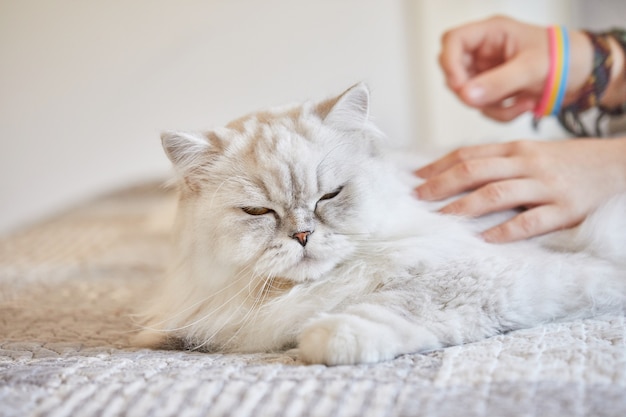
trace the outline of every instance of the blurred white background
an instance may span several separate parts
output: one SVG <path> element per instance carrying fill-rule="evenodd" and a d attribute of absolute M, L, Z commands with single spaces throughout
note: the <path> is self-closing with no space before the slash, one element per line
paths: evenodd
<path fill-rule="evenodd" d="M 440 35 L 447 28 L 472 20 L 500 13 L 541 24 L 553 23 L 602 28 L 623 22 L 626 10 L 623 0 L 525 0 L 264 0 L 190 0 L 176 1 L 148 0 L 111 1 L 43 0 L 0 0 L 0 235 L 104 192 L 168 175 L 170 165 L 160 149 L 159 132 L 165 129 L 203 129 L 220 125 L 247 112 L 267 106 L 332 95 L 361 80 L 372 88 L 372 116 L 395 144 L 414 147 L 427 145 L 448 146 L 488 140 L 507 140 L 524 137 L 554 137 L 562 134 L 555 124 L 544 123 L 539 136 L 531 131 L 527 117 L 506 126 L 490 122 L 463 106 L 446 90 L 436 62 Z"/>

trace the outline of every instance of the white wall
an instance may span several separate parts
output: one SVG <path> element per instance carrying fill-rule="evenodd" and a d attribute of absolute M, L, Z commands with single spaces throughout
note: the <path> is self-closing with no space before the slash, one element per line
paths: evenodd
<path fill-rule="evenodd" d="M 591 30 L 598 31 L 603 31 L 613 27 L 625 28 L 626 22 L 626 1 L 622 0 L 573 0 L 577 3 L 575 9 L 574 7 L 576 24 L 580 27 Z"/>

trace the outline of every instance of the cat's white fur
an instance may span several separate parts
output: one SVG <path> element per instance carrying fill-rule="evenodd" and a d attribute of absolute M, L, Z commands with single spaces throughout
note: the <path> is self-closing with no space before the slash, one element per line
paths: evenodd
<path fill-rule="evenodd" d="M 487 244 L 475 235 L 484 223 L 437 214 L 431 204 L 417 200 L 398 165 L 390 161 L 383 148 L 383 135 L 368 119 L 369 91 L 360 83 L 334 99 L 255 114 L 236 121 L 225 127 L 205 133 L 170 132 L 163 135 L 163 144 L 178 173 L 181 194 L 176 229 L 175 261 L 145 312 L 146 323 L 138 343 L 156 346 L 178 339 L 188 348 L 234 352 L 269 351 L 298 346 L 302 359 L 311 363 L 344 364 L 382 361 L 403 354 L 471 342 L 511 330 L 539 325 L 552 320 L 564 320 L 623 310 L 626 297 L 626 196 L 616 197 L 577 228 L 529 241 L 500 245 Z M 295 237 L 298 232 L 309 232 L 305 246 Z M 272 210 L 259 215 L 261 207 Z"/>

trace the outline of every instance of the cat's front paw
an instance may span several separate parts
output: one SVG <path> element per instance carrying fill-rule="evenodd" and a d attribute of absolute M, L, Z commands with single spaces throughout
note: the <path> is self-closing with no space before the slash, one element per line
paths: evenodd
<path fill-rule="evenodd" d="M 342 365 L 362 363 L 372 363 L 392 359 L 399 354 L 397 336 L 391 328 L 386 324 L 374 322 L 364 318 L 349 314 L 337 314 L 323 317 L 312 322 L 304 329 L 299 338 L 299 349 L 301 359 L 308 363 L 318 363 L 330 365 Z"/>

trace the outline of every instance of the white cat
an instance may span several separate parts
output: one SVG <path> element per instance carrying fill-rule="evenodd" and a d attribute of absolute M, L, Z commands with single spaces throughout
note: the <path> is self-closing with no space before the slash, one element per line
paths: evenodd
<path fill-rule="evenodd" d="M 298 347 L 301 358 L 308 363 L 349 364 L 387 360 L 401 354 L 423 351 L 480 340 L 510 330 L 609 312 L 623 311 L 626 299 L 626 197 L 615 198 L 578 228 L 531 241 L 499 245 L 488 244 L 476 236 L 477 221 L 441 215 L 432 211 L 432 205 L 415 199 L 402 171 L 385 156 L 382 133 L 368 120 L 369 91 L 360 83 L 334 99 L 252 114 L 208 133 L 173 132 L 162 135 L 163 145 L 178 174 L 180 192 L 175 261 L 146 313 L 146 325 L 138 340 L 141 345 L 159 346 L 177 339 L 187 348 L 228 352 L 270 351 Z"/>

